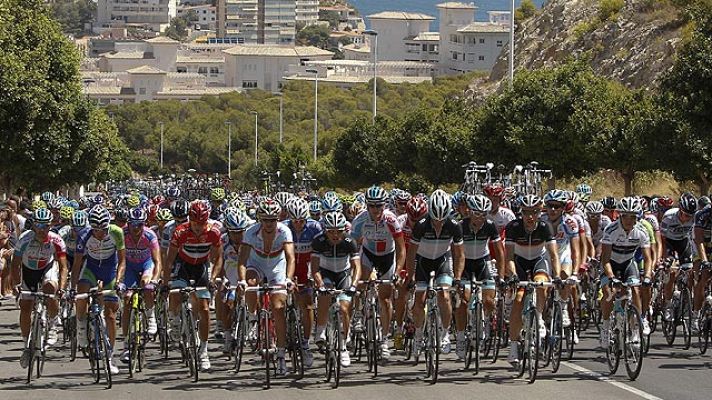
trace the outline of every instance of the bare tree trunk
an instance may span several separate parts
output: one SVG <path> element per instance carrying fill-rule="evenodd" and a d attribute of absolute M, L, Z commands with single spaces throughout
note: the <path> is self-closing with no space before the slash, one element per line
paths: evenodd
<path fill-rule="evenodd" d="M 709 179 L 704 172 L 699 172 L 699 177 L 696 181 L 697 184 L 700 191 L 700 196 L 709 194 L 710 183 Z"/>
<path fill-rule="evenodd" d="M 635 176 L 635 172 L 632 168 L 628 168 L 627 170 L 621 173 L 622 178 L 623 176 L 624 182 L 624 190 L 625 196 L 631 196 L 633 192 L 633 180 Z"/>

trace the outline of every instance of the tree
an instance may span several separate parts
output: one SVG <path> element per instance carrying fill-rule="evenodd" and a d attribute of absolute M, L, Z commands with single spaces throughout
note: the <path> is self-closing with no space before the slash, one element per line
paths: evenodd
<path fill-rule="evenodd" d="M 309 45 L 318 47 L 323 48 L 327 48 L 329 44 L 329 36 L 330 32 L 329 28 L 322 25 L 314 24 L 316 25 L 310 25 L 298 32 L 296 38 L 300 45 Z"/>
<path fill-rule="evenodd" d="M 173 18 L 170 22 L 169 27 L 165 30 L 164 34 L 174 40 L 183 41 L 187 39 L 188 35 L 188 27 L 190 23 L 190 19 L 193 14 L 188 13 L 188 14 L 181 16 Z"/>
<path fill-rule="evenodd" d="M 116 135 L 116 127 L 108 122 L 108 116 L 82 95 L 79 71 L 80 56 L 76 48 L 62 33 L 58 24 L 51 19 L 48 9 L 41 0 L 0 0 L 0 85 L 3 89 L 0 94 L 0 152 L 4 155 L 0 161 L 0 184 L 8 190 L 19 184 L 36 189 L 54 189 L 63 185 L 89 181 L 101 175 L 102 170 L 113 169 L 121 160 L 121 144 Z M 126 175 L 125 165 L 116 169 Z M 112 165 L 105 165 L 113 155 Z"/>
<path fill-rule="evenodd" d="M 75 35 L 85 32 L 85 25 L 94 21 L 94 17 L 97 11 L 97 6 L 95 2 L 90 0 L 59 0 L 49 4 L 53 17 L 61 24 L 63 32 L 70 34 Z"/>
<path fill-rule="evenodd" d="M 515 11 L 515 22 L 520 23 L 536 15 L 537 9 L 535 5 L 532 0 L 522 0 L 519 7 Z"/>

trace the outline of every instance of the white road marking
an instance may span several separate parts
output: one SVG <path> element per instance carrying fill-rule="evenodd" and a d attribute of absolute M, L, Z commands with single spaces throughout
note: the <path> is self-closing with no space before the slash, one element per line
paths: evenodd
<path fill-rule="evenodd" d="M 592 371 L 584 367 L 574 364 L 570 362 L 562 361 L 561 364 L 592 377 L 600 381 L 608 383 L 614 386 L 627 391 L 648 400 L 663 400 L 663 399 L 639 389 L 618 381 L 613 380 L 608 377 L 601 374 L 597 372 Z"/>

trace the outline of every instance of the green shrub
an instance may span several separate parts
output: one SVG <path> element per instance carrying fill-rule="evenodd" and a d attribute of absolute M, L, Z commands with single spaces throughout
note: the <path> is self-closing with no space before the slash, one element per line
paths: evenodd
<path fill-rule="evenodd" d="M 617 18 L 618 14 L 625 5 L 625 0 L 600 0 L 599 5 L 599 19 L 604 22 L 609 21 L 613 21 Z"/>

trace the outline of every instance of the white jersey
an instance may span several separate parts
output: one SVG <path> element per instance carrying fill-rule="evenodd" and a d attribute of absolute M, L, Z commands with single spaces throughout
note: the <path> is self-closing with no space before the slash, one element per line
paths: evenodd
<path fill-rule="evenodd" d="M 510 222 L 516 219 L 515 214 L 509 209 L 501 206 L 495 211 L 493 211 L 488 214 L 487 219 L 493 222 L 497 229 L 500 234 L 506 227 Z"/>
<path fill-rule="evenodd" d="M 661 233 L 666 239 L 679 241 L 691 238 L 691 234 L 694 224 L 694 219 L 692 216 L 686 223 L 682 223 L 679 218 L 679 208 L 673 208 L 664 213 L 661 223 Z"/>
<path fill-rule="evenodd" d="M 629 233 L 624 230 L 620 220 L 609 225 L 605 230 L 601 243 L 612 246 L 611 255 L 610 259 L 619 264 L 623 264 L 628 262 L 635 257 L 636 251 L 640 248 L 650 248 L 650 241 L 647 232 L 637 223 Z"/>

